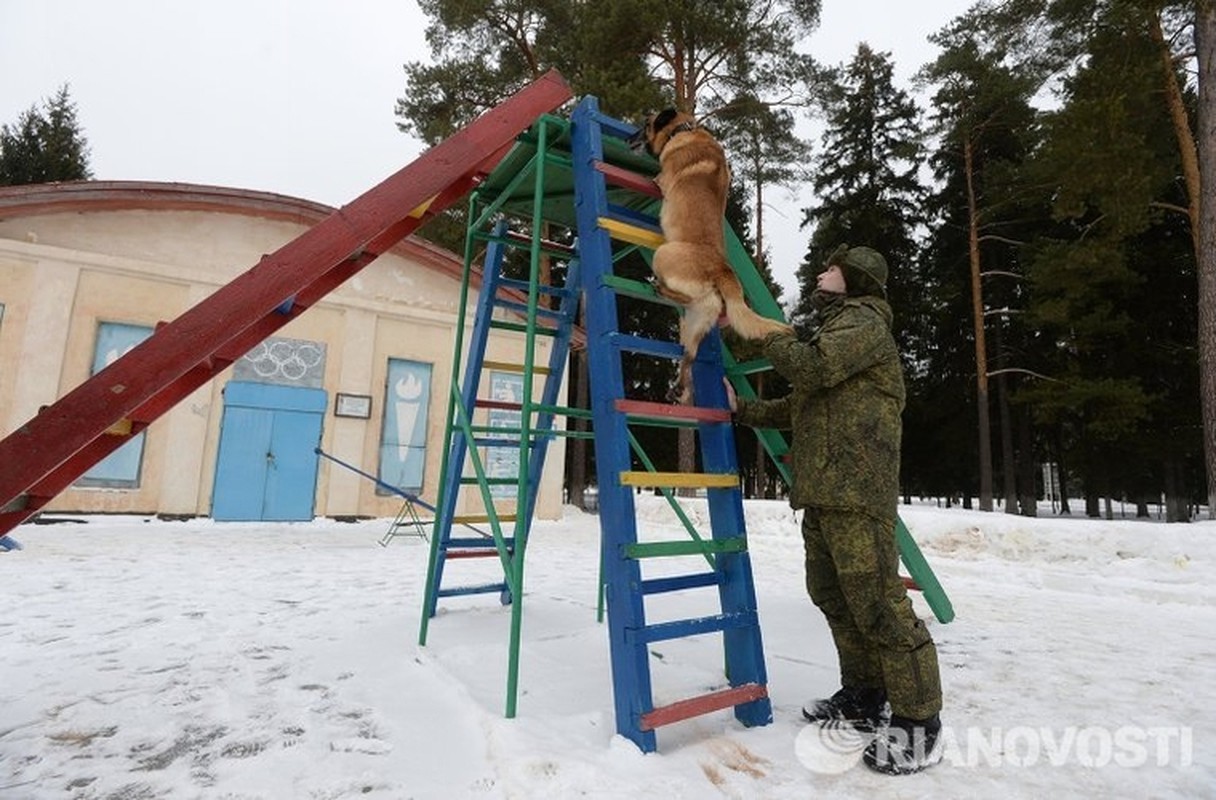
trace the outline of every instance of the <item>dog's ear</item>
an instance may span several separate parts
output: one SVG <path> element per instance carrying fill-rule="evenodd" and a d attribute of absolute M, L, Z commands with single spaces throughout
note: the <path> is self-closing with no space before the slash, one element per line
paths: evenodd
<path fill-rule="evenodd" d="M 656 132 L 660 131 L 668 125 L 675 119 L 679 112 L 674 108 L 667 108 L 657 113 L 654 117 L 651 122 L 650 130 Z"/>

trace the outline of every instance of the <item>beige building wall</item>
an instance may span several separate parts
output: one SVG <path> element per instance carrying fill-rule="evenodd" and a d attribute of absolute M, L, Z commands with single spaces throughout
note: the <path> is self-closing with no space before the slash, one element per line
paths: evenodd
<path fill-rule="evenodd" d="M 0 193 L 0 431 L 3 437 L 90 376 L 100 322 L 153 326 L 175 318 L 328 215 L 332 209 L 282 196 L 205 187 L 158 184 L 96 183 L 28 188 L 31 196 L 16 197 L 12 188 Z M 408 240 L 380 257 L 274 336 L 325 343 L 323 387 L 329 399 L 322 426 L 322 449 L 368 473 L 376 474 L 389 358 L 404 359 L 432 364 L 423 500 L 436 503 L 456 335 L 461 263 L 457 257 L 424 242 Z M 147 433 L 138 488 L 71 488 L 58 495 L 47 511 L 155 513 L 185 515 L 210 513 L 224 405 L 223 388 L 233 377 L 231 367 L 154 422 Z M 401 507 L 401 497 L 380 493 L 373 482 L 322 458 L 313 509 L 316 516 L 394 516 Z M 536 516 L 553 519 L 560 515 L 564 439 L 550 444 Z M 516 333 L 493 332 L 487 359 L 523 362 L 524 338 Z M 334 397 L 339 392 L 372 397 L 369 419 L 334 416 Z M 481 511 L 476 491 L 462 491 L 462 514 Z M 541 337 L 535 357 L 537 364 L 548 363 L 550 342 Z M 471 292 L 466 331 L 471 331 L 476 289 Z M 487 375 L 480 394 L 489 397 Z"/>

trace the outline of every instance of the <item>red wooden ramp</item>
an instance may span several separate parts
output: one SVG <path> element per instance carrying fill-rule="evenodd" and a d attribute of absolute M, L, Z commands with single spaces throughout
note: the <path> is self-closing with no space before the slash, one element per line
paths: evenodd
<path fill-rule="evenodd" d="M 0 442 L 0 535 L 34 515 L 79 476 L 271 334 L 304 311 L 429 219 L 464 196 L 484 178 L 509 150 L 515 138 L 544 113 L 552 112 L 572 97 L 568 85 L 556 71 L 551 71 L 274 253 L 170 323 L 159 325 L 154 335 L 28 421 Z"/>

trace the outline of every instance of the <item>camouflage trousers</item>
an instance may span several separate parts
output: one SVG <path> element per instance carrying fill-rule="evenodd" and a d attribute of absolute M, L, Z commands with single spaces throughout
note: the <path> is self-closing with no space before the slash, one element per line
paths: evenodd
<path fill-rule="evenodd" d="M 807 507 L 802 524 L 806 558 L 806 586 L 811 599 L 827 619 L 837 649 L 843 686 L 886 689 L 893 714 L 915 719 L 928 718 L 942 709 L 942 701 L 937 652 L 928 629 L 916 615 L 898 572 L 898 555 L 893 522 L 854 512 Z"/>

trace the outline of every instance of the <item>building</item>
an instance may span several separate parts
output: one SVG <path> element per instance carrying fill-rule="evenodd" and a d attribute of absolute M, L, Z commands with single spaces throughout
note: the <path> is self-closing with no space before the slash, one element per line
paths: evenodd
<path fill-rule="evenodd" d="M 315 453 L 314 447 L 433 504 L 438 490 L 461 286 L 462 259 L 412 236 L 394 247 L 93 468 L 45 508 L 47 512 L 104 512 L 173 515 L 210 515 L 222 520 L 301 520 L 319 516 L 394 516 L 402 506 L 401 497 Z M 82 182 L 0 188 L 0 437 L 8 433 L 150 335 L 159 321 L 170 321 L 333 212 L 334 208 L 270 193 L 196 185 L 138 182 Z M 540 518 L 559 516 L 564 448 L 560 439 L 550 446 L 535 513 Z M 490 338 L 487 360 L 523 363 L 524 336 L 497 330 Z M 520 390 L 520 375 L 496 371 L 481 379 L 482 395 L 508 398 Z M 497 475 L 517 474 L 511 450 L 483 454 Z M 461 492 L 462 512 L 479 513 L 477 492 Z M 537 342 L 537 364 L 548 360 L 548 339 Z M 466 323 L 471 326 L 476 292 L 471 290 Z"/>

